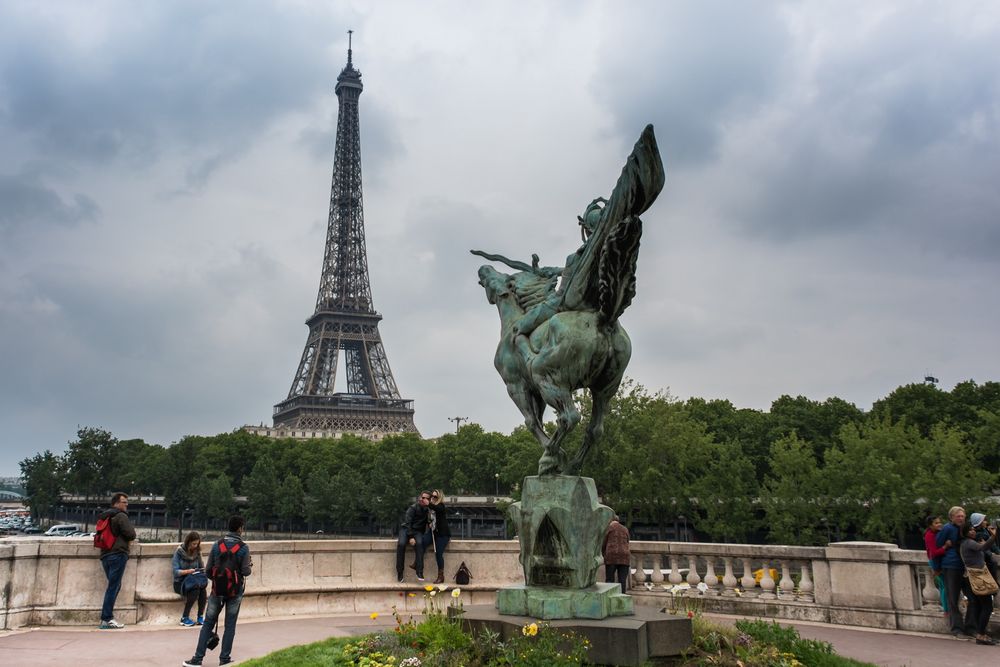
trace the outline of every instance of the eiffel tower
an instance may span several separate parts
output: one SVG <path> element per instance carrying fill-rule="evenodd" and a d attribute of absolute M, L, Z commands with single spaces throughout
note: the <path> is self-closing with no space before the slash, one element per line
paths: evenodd
<path fill-rule="evenodd" d="M 315 437 L 353 433 L 376 439 L 391 433 L 415 432 L 413 401 L 401 398 L 387 359 L 378 328 L 382 316 L 374 309 L 368 271 L 363 214 L 362 179 L 359 122 L 359 98 L 362 91 L 361 73 L 353 66 L 350 30 L 347 64 L 338 77 L 335 89 L 339 102 L 335 156 L 324 259 L 315 311 L 306 322 L 309 334 L 287 398 L 274 406 L 273 421 L 278 436 Z M 335 392 L 336 369 L 341 351 L 345 360 L 346 392 Z"/>

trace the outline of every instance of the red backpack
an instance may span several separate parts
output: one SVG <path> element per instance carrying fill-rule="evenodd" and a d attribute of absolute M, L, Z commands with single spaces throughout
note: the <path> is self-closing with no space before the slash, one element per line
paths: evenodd
<path fill-rule="evenodd" d="M 213 586 L 212 596 L 220 596 L 228 599 L 238 596 L 242 578 L 237 554 L 243 545 L 240 541 L 231 547 L 226 544 L 223 538 L 218 541 L 219 552 L 212 568 L 211 575 Z"/>
<path fill-rule="evenodd" d="M 111 521 L 118 511 L 108 515 L 108 516 L 100 518 L 96 523 L 94 539 L 94 547 L 103 551 L 111 550 L 114 546 L 116 539 L 116 535 L 112 532 Z"/>

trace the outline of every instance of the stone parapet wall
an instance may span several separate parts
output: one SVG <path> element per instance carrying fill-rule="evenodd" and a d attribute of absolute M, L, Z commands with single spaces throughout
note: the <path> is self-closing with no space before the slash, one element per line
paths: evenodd
<path fill-rule="evenodd" d="M 889 544 L 855 542 L 810 547 L 664 542 L 632 542 L 633 590 L 636 604 L 685 612 L 691 609 L 756 616 L 932 632 L 948 631 L 923 552 L 903 550 Z M 254 574 L 248 581 L 241 615 L 261 617 L 315 614 L 388 612 L 395 606 L 400 610 L 418 612 L 424 608 L 423 590 L 407 567 L 405 584 L 396 583 L 394 539 L 348 539 L 344 540 L 249 541 L 254 561 Z M 0 628 L 9 629 L 31 625 L 97 625 L 105 584 L 103 572 L 90 539 L 32 537 L 0 539 Z M 115 615 L 125 623 L 163 624 L 178 622 L 183 602 L 172 590 L 171 560 L 176 544 L 136 544 L 128 564 Z M 474 575 L 470 585 L 462 587 L 464 604 L 494 604 L 498 587 L 524 582 L 516 541 L 453 540 L 446 553 L 446 582 L 450 585 L 460 562 L 464 561 Z M 437 573 L 432 552 L 425 559 L 428 581 Z M 202 545 L 206 557 L 212 544 Z"/>
<path fill-rule="evenodd" d="M 283 616 L 306 614 L 388 612 L 393 607 L 420 612 L 424 607 L 422 586 L 432 580 L 437 571 L 432 551 L 425 558 L 426 583 L 417 582 L 414 572 L 407 567 L 405 584 L 397 583 L 395 569 L 396 540 L 249 541 L 255 571 L 247 581 L 241 616 Z M 0 541 L 0 628 L 10 629 L 32 625 L 97 625 L 106 582 L 98 556 L 89 538 L 17 538 Z M 177 623 L 184 601 L 172 589 L 171 560 L 176 544 L 138 544 L 133 546 L 116 605 L 116 617 L 124 623 Z M 474 577 L 469 586 L 462 586 L 465 604 L 493 604 L 496 588 L 521 580 L 517 541 L 451 541 L 445 558 L 447 583 L 454 588 L 453 578 L 460 562 L 465 561 Z M 204 543 L 203 552 L 206 559 L 212 544 Z"/>

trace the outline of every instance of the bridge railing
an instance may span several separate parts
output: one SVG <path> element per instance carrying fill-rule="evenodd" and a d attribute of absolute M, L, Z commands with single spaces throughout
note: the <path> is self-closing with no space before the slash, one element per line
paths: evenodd
<path fill-rule="evenodd" d="M 906 630 L 934 632 L 947 632 L 938 592 L 923 552 L 899 549 L 896 545 L 870 542 L 833 543 L 825 547 L 657 542 L 632 542 L 632 592 L 640 604 L 660 605 L 669 610 L 703 609 L 716 612 Z"/>
<path fill-rule="evenodd" d="M 840 624 L 943 633 L 948 629 L 923 552 L 903 550 L 891 544 L 851 542 L 818 547 L 633 541 L 632 546 L 632 590 L 636 603 L 676 612 L 700 610 L 767 618 L 808 620 Z M 285 616 L 302 614 L 386 612 L 393 608 L 418 612 L 424 607 L 423 593 L 413 571 L 405 568 L 406 583 L 397 583 L 395 569 L 396 540 L 382 539 L 249 541 L 254 560 L 254 574 L 248 579 L 243 612 L 248 616 Z M 35 538 L 0 539 L 0 628 L 9 629 L 31 625 L 97 625 L 106 580 L 90 538 Z M 176 623 L 183 605 L 172 589 L 170 562 L 176 544 L 137 544 L 129 561 L 115 613 L 126 623 Z M 445 580 L 453 587 L 454 572 L 463 560 L 474 574 L 470 585 L 462 587 L 465 604 L 493 604 L 497 588 L 523 581 L 516 540 L 453 540 L 446 554 Z M 437 572 L 433 553 L 428 551 L 424 568 L 429 582 Z M 207 557 L 211 536 L 206 536 L 202 551 Z"/>

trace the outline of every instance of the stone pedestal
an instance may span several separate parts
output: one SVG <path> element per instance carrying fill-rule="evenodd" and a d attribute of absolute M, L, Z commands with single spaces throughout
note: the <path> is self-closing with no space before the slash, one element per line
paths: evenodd
<path fill-rule="evenodd" d="M 585 589 L 574 589 L 531 587 L 523 585 L 505 587 L 497 591 L 497 606 L 499 613 L 505 615 L 528 616 L 546 620 L 576 618 L 595 619 L 633 614 L 634 610 L 632 597 L 621 592 L 621 586 L 617 583 L 598 583 Z"/>
<path fill-rule="evenodd" d="M 525 477 L 521 502 L 511 505 L 510 512 L 519 536 L 520 558 L 526 584 L 506 587 L 497 591 L 497 607 L 500 614 L 532 617 L 546 620 L 576 618 L 596 619 L 633 614 L 633 604 L 630 596 L 621 593 L 619 584 L 596 583 L 598 569 L 603 563 L 601 545 L 614 511 L 598 502 L 595 483 L 591 478 L 559 475 Z"/>
<path fill-rule="evenodd" d="M 551 627 L 566 631 L 570 631 L 589 640 L 591 645 L 587 660 L 591 663 L 609 665 L 640 665 L 651 659 L 678 655 L 690 645 L 692 640 L 692 621 L 686 617 L 665 614 L 640 605 L 633 615 L 598 620 L 578 619 L 556 620 L 548 623 Z M 485 628 L 497 633 L 505 640 L 520 634 L 524 626 L 537 621 L 532 616 L 501 615 L 494 607 L 484 605 L 465 606 L 461 614 L 463 625 L 475 635 Z M 449 614 L 453 614 L 455 610 L 449 608 Z"/>

